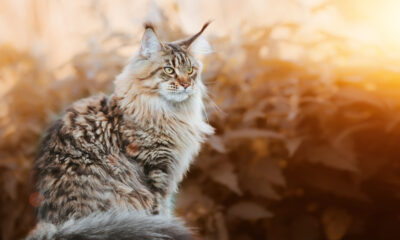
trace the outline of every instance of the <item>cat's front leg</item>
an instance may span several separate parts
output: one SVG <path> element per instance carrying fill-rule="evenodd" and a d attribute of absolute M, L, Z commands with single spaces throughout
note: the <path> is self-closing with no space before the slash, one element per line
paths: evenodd
<path fill-rule="evenodd" d="M 173 182 L 170 169 L 163 167 L 158 167 L 153 165 L 151 169 L 147 172 L 148 181 L 149 185 L 150 185 L 154 195 L 154 203 L 152 211 L 153 214 L 161 214 L 166 215 L 170 214 L 169 209 L 167 202 L 168 196 L 170 195 L 173 188 Z"/>
<path fill-rule="evenodd" d="M 158 192 L 159 192 L 164 195 L 167 191 L 170 184 L 170 178 L 169 174 L 161 169 L 156 169 L 158 168 L 151 170 L 150 170 L 148 174 L 149 182 L 151 184 L 152 188 Z"/>
<path fill-rule="evenodd" d="M 171 210 L 167 201 L 168 198 L 163 197 L 160 193 L 155 193 L 154 196 L 154 202 L 151 209 L 151 214 L 158 215 L 170 216 L 171 214 Z"/>

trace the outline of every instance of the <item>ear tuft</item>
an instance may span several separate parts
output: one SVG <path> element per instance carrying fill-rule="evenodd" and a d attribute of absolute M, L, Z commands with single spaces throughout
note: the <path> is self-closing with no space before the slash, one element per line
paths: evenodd
<path fill-rule="evenodd" d="M 206 22 L 203 26 L 200 31 L 191 37 L 187 39 L 180 41 L 179 45 L 180 44 L 183 48 L 184 47 L 188 49 L 193 42 L 195 42 L 195 41 L 199 36 L 200 38 L 200 36 L 209 25 L 211 22 L 212 21 L 207 21 L 209 22 Z"/>
<path fill-rule="evenodd" d="M 155 32 L 154 27 L 151 23 L 145 23 L 145 31 L 142 38 L 141 44 L 141 48 L 140 52 L 143 56 L 148 58 L 149 57 L 153 54 L 161 50 L 161 44 Z"/>

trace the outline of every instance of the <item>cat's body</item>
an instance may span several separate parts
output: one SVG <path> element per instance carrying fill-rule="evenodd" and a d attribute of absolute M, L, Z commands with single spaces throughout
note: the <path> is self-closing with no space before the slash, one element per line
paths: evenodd
<path fill-rule="evenodd" d="M 73 104 L 66 112 L 49 130 L 44 140 L 36 165 L 36 174 L 38 190 L 42 197 L 42 202 L 38 210 L 39 224 L 37 229 L 30 239 L 148 239 L 166 238 L 179 239 L 188 239 L 191 235 L 177 220 L 170 216 L 170 199 L 194 157 L 199 151 L 205 136 L 212 133 L 212 129 L 203 119 L 203 99 L 205 88 L 200 79 L 201 65 L 190 52 L 190 45 L 204 29 L 193 37 L 180 43 L 161 44 L 151 27 L 147 27 L 142 42 L 141 50 L 130 62 L 121 74 L 117 77 L 115 91 L 111 96 L 100 95 L 81 100 Z"/>

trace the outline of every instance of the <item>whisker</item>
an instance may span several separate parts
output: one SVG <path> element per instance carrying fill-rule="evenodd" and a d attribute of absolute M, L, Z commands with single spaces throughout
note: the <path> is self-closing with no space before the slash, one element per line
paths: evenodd
<path fill-rule="evenodd" d="M 208 96 L 207 99 L 208 101 L 206 102 L 209 102 L 209 106 L 218 114 L 221 114 L 218 116 L 224 117 L 228 114 L 223 110 Z"/>
<path fill-rule="evenodd" d="M 204 108 L 202 110 L 205 116 L 206 122 L 209 123 L 209 120 L 208 115 Z"/>

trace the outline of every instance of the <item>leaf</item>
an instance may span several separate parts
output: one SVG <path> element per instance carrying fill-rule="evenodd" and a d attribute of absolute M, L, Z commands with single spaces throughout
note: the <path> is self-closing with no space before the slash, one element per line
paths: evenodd
<path fill-rule="evenodd" d="M 227 215 L 232 218 L 239 218 L 245 220 L 254 221 L 265 218 L 270 218 L 274 215 L 262 206 L 258 204 L 257 203 L 244 201 L 245 202 L 240 202 L 235 204 L 228 209 Z"/>
<path fill-rule="evenodd" d="M 257 129 L 253 128 L 247 128 L 249 129 L 243 129 L 235 130 L 225 133 L 224 137 L 226 142 L 229 141 L 237 139 L 246 138 L 265 138 L 270 139 L 268 138 L 277 139 L 283 139 L 284 137 L 283 135 L 274 131 Z"/>
<path fill-rule="evenodd" d="M 337 93 L 337 97 L 339 97 L 345 101 L 344 103 L 350 104 L 354 104 L 356 102 L 361 102 L 377 108 L 377 109 L 384 110 L 388 108 L 387 104 L 383 101 L 377 97 L 377 96 L 362 90 L 354 88 L 348 88 L 343 88 Z"/>
<path fill-rule="evenodd" d="M 294 138 L 287 139 L 284 141 L 287 151 L 288 149 L 289 157 L 293 157 L 297 150 L 300 146 L 303 141 L 303 137 L 298 137 Z"/>
<path fill-rule="evenodd" d="M 334 138 L 333 142 L 332 140 L 334 146 L 338 148 L 349 143 L 349 142 L 345 140 L 348 139 L 353 134 L 356 132 L 358 132 L 372 127 L 377 125 L 377 124 L 373 122 L 370 122 L 366 123 L 361 123 L 347 128 L 338 133 Z"/>
<path fill-rule="evenodd" d="M 224 215 L 220 212 L 217 212 L 214 216 L 215 224 L 217 231 L 217 239 L 220 240 L 227 240 L 231 239 L 229 237 L 228 229 L 227 229 Z"/>
<path fill-rule="evenodd" d="M 258 139 L 253 139 L 251 142 L 251 147 L 258 159 L 264 158 L 268 156 L 269 154 L 269 144 L 268 140 L 257 138 Z"/>
<path fill-rule="evenodd" d="M 280 197 L 276 191 L 274 187 L 277 186 L 285 186 L 286 182 L 283 175 L 281 170 L 278 164 L 275 160 L 271 159 L 258 159 L 247 166 L 241 169 L 240 174 L 240 184 L 244 190 L 251 192 L 255 196 L 260 196 L 271 199 L 279 199 Z"/>
<path fill-rule="evenodd" d="M 277 192 L 273 186 L 273 185 L 264 182 L 264 183 L 257 181 L 255 177 L 250 179 L 243 179 L 241 185 L 241 187 L 245 190 L 247 190 L 255 196 L 259 196 L 275 200 L 279 200 L 281 197 Z M 262 185 L 259 184 L 262 183 Z"/>
<path fill-rule="evenodd" d="M 339 240 L 343 239 L 343 238 L 347 232 L 352 222 L 352 216 L 349 214 L 344 210 L 336 208 L 328 208 L 323 212 L 322 219 L 323 227 L 324 225 L 325 234 L 328 240 Z"/>
<path fill-rule="evenodd" d="M 187 220 L 194 221 L 206 215 L 210 214 L 213 210 L 215 204 L 212 198 L 205 194 L 196 184 L 192 183 L 187 186 L 183 186 L 180 190 L 179 194 L 178 194 L 176 199 L 177 213 L 185 217 Z"/>
<path fill-rule="evenodd" d="M 228 161 L 224 161 L 212 167 L 211 168 L 208 173 L 212 180 L 225 186 L 232 191 L 239 195 L 242 195 L 242 191 L 239 187 L 238 182 L 237 175 L 235 174 L 233 165 L 229 162 Z"/>
<path fill-rule="evenodd" d="M 291 177 L 294 177 L 293 181 L 300 185 L 304 185 L 308 186 L 316 191 L 320 191 L 324 193 L 332 194 L 344 198 L 353 199 L 359 201 L 366 202 L 370 201 L 369 197 L 361 191 L 359 182 L 356 179 L 344 177 L 343 172 L 341 172 L 331 168 L 324 168 L 302 164 L 304 165 L 298 168 L 297 175 Z"/>
<path fill-rule="evenodd" d="M 18 191 L 17 184 L 17 179 L 13 176 L 11 172 L 7 172 L 2 176 L 3 180 L 2 178 L 3 185 L 2 188 L 4 192 L 3 194 L 4 194 L 9 197 L 13 200 L 16 200 L 17 196 L 17 189 Z"/>
<path fill-rule="evenodd" d="M 354 152 L 348 145 L 344 145 L 340 148 L 335 147 L 328 144 L 309 146 L 307 150 L 307 157 L 310 162 L 317 163 L 321 163 L 325 165 L 336 169 L 349 171 L 356 172 L 358 171 L 356 158 Z"/>
<path fill-rule="evenodd" d="M 311 215 L 301 214 L 293 216 L 293 222 L 291 228 L 285 230 L 290 232 L 291 236 L 297 236 L 293 239 L 300 240 L 318 240 L 320 239 L 319 232 L 320 226 L 319 219 Z"/>
<path fill-rule="evenodd" d="M 399 126 L 400 122 L 400 114 L 397 114 L 393 116 L 392 117 L 387 124 L 386 129 L 387 132 L 391 132 L 392 131 L 398 126 Z"/>

